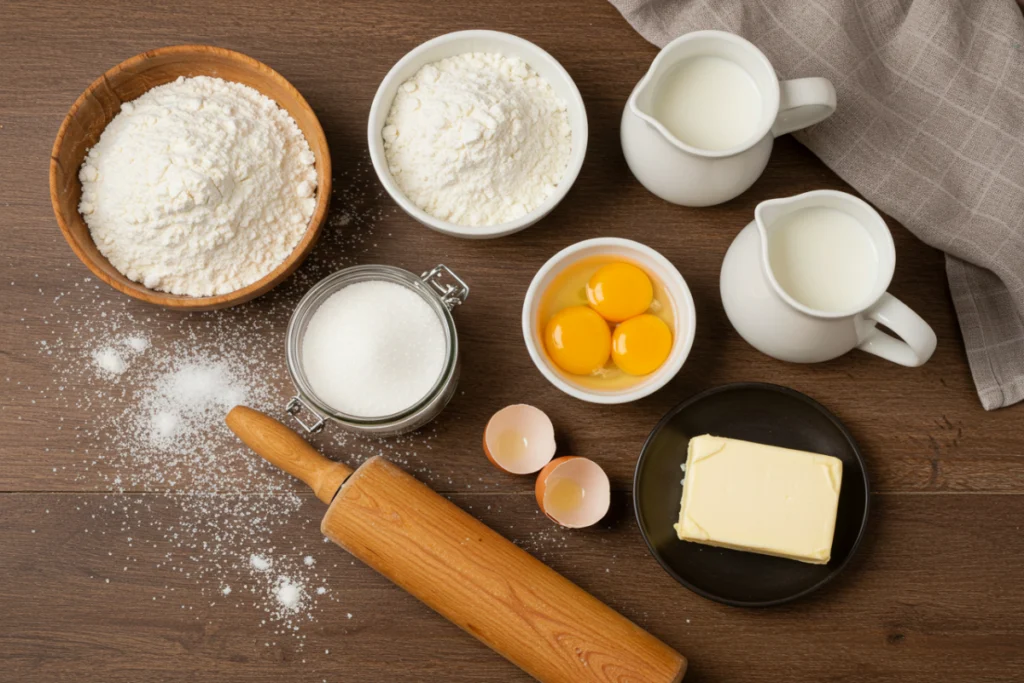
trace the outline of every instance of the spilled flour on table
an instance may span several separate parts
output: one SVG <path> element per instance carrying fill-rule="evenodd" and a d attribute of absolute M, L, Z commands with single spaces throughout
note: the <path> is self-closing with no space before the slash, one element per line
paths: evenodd
<path fill-rule="evenodd" d="M 109 347 L 105 347 L 97 350 L 93 353 L 93 360 L 97 368 L 103 372 L 111 376 L 120 376 L 126 369 L 126 365 L 124 360 L 120 354 L 115 350 Z"/>
<path fill-rule="evenodd" d="M 10 320 L 37 344 L 38 354 L 13 359 L 39 366 L 38 379 L 6 380 L 8 396 L 20 391 L 17 407 L 0 405 L 10 419 L 22 420 L 34 454 L 56 456 L 52 474 L 57 490 L 62 479 L 98 493 L 79 496 L 73 519 L 88 519 L 87 528 L 74 529 L 97 547 L 93 580 L 111 588 L 110 600 L 116 600 L 136 569 L 156 567 L 168 580 L 145 587 L 147 598 L 211 623 L 228 610 L 249 614 L 267 633 L 257 644 L 267 648 L 286 641 L 304 648 L 307 635 L 327 608 L 359 625 L 359 615 L 346 610 L 343 586 L 357 562 L 316 533 L 324 509 L 305 486 L 250 452 L 227 428 L 223 419 L 231 406 L 241 402 L 282 420 L 284 404 L 294 391 L 285 366 L 285 326 L 301 296 L 321 278 L 344 267 L 377 260 L 372 251 L 390 236 L 385 226 L 397 213 L 366 162 L 334 184 L 333 209 L 316 248 L 304 265 L 281 286 L 251 303 L 215 312 L 189 314 L 145 306 L 119 294 L 69 262 L 72 273 L 54 292 L 38 288 L 39 305 Z M 383 455 L 438 489 L 491 490 L 495 484 L 466 481 L 453 463 L 432 447 L 441 430 L 459 427 L 460 416 L 450 411 L 417 433 L 384 439 L 363 438 L 333 427 L 311 440 L 315 447 L 354 466 L 373 456 Z M 501 524 L 502 515 L 489 507 L 479 513 L 505 535 L 518 535 L 522 546 L 545 559 L 545 550 L 563 550 L 568 536 L 557 530 L 526 535 L 521 529 Z"/>
<path fill-rule="evenodd" d="M 324 510 L 303 485 L 251 453 L 227 428 L 223 419 L 232 406 L 242 403 L 282 420 L 284 404 L 293 391 L 285 366 L 284 333 L 288 317 L 302 295 L 324 275 L 357 263 L 385 237 L 379 224 L 398 213 L 378 186 L 368 162 L 361 162 L 352 176 L 335 183 L 334 207 L 316 250 L 288 282 L 253 303 L 216 312 L 190 314 L 147 307 L 120 295 L 91 277 L 67 280 L 60 293 L 39 291 L 45 306 L 20 318 L 48 365 L 49 377 L 31 383 L 11 382 L 7 390 L 22 389 L 49 408 L 55 440 L 79 459 L 74 466 L 53 467 L 55 477 L 65 476 L 109 494 L 84 497 L 78 509 L 91 507 L 96 522 L 80 532 L 100 537 L 110 565 L 108 576 L 94 576 L 106 585 L 147 556 L 163 553 L 157 565 L 176 579 L 154 588 L 153 601 L 179 601 L 186 612 L 206 602 L 207 616 L 215 618 L 217 609 L 256 608 L 259 622 L 273 633 L 262 645 L 277 645 L 276 637 L 288 635 L 302 645 L 309 627 L 327 602 L 341 602 L 330 587 L 330 575 L 353 562 L 338 549 L 322 541 L 314 526 Z M 381 453 L 425 470 L 427 461 L 419 455 L 436 433 L 431 429 L 389 441 L 361 438 L 335 430 L 315 445 L 354 464 Z M 67 449 L 67 432 L 74 433 L 73 448 Z M 125 558 L 114 557 L 119 547 L 127 549 Z"/>
<path fill-rule="evenodd" d="M 62 393 L 66 403 L 88 417 L 76 433 L 84 458 L 74 473 L 78 479 L 129 496 L 105 497 L 99 511 L 110 514 L 129 547 L 164 545 L 168 550 L 156 566 L 193 580 L 215 608 L 217 602 L 250 603 L 266 613 L 263 621 L 278 634 L 292 634 L 301 640 L 300 626 L 313 620 L 316 604 L 302 587 L 324 585 L 327 578 L 302 561 L 310 552 L 326 552 L 308 528 L 296 527 L 296 516 L 304 503 L 300 485 L 244 448 L 227 428 L 223 420 L 230 408 L 241 403 L 280 417 L 281 394 L 271 369 L 282 361 L 273 357 L 280 341 L 256 342 L 245 315 L 231 319 L 206 313 L 183 317 L 157 312 L 140 317 L 129 309 L 100 303 L 105 316 L 88 324 L 91 337 L 48 341 L 46 348 L 56 359 L 57 387 L 75 387 L 75 394 Z M 123 370 L 114 376 L 85 349 L 98 341 L 123 359 Z M 160 339 L 143 331 L 163 327 Z M 167 330 L 181 335 L 167 342 Z M 146 490 L 165 493 L 132 495 Z"/>

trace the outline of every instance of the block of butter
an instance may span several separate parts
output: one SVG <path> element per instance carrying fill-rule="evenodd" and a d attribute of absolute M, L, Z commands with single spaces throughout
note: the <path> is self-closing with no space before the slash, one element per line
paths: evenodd
<path fill-rule="evenodd" d="M 681 540 L 788 558 L 814 564 L 825 564 L 830 560 L 842 475 L 842 461 L 831 456 L 708 435 L 693 437 L 689 443 L 679 521 L 674 527 Z"/>

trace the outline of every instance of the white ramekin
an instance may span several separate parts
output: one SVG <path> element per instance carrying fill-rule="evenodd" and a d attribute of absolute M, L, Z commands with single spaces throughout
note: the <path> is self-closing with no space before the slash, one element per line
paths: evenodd
<path fill-rule="evenodd" d="M 420 223 L 439 232 L 463 238 L 480 239 L 505 236 L 527 228 L 545 216 L 561 201 L 575 181 L 583 164 L 588 138 L 588 123 L 583 100 L 573 80 L 556 59 L 535 44 L 511 34 L 486 30 L 468 30 L 441 35 L 418 46 L 397 62 L 383 79 L 373 99 L 368 122 L 368 144 L 373 167 L 386 190 L 401 208 Z M 425 212 L 406 197 L 392 177 L 385 156 L 382 131 L 398 87 L 417 72 L 424 65 L 467 52 L 491 52 L 520 58 L 550 83 L 556 95 L 565 101 L 572 131 L 572 150 L 566 170 L 554 193 L 535 209 L 516 220 L 490 226 L 463 226 L 439 219 Z"/>
<path fill-rule="evenodd" d="M 670 381 L 681 369 L 691 349 L 695 334 L 696 320 L 694 303 L 689 289 L 682 275 L 664 256 L 647 246 L 631 240 L 616 238 L 596 238 L 574 244 L 558 252 L 543 265 L 534 277 L 525 296 L 522 315 L 522 328 L 525 342 L 532 361 L 549 382 L 568 395 L 593 403 L 612 404 L 631 402 L 652 394 Z M 672 349 L 665 363 L 639 383 L 626 389 L 603 391 L 582 386 L 553 363 L 545 350 L 542 336 L 544 321 L 538 320 L 538 309 L 542 295 L 561 272 L 571 265 L 583 259 L 608 256 L 621 258 L 641 267 L 661 283 L 671 299 L 675 321 Z"/>

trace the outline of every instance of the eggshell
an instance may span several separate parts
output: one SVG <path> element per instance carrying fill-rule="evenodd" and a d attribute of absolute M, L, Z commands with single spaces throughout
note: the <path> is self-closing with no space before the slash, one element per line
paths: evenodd
<path fill-rule="evenodd" d="M 552 460 L 556 448 L 553 424 L 548 416 L 536 407 L 524 404 L 514 404 L 504 408 L 493 415 L 484 430 L 483 441 L 484 452 L 492 464 L 503 471 L 512 474 L 531 474 L 538 471 Z M 503 449 L 503 439 L 509 432 L 524 440 L 522 453 L 509 453 L 507 448 Z"/>
<path fill-rule="evenodd" d="M 553 521 L 563 526 L 571 528 L 582 528 L 590 526 L 598 522 L 607 514 L 610 504 L 610 482 L 604 470 L 594 462 L 586 458 L 575 456 L 563 456 L 553 460 L 541 470 L 536 483 L 535 490 L 536 498 L 541 511 Z M 584 491 L 582 502 L 572 510 L 564 511 L 553 511 L 548 497 L 553 486 L 561 479 L 569 479 L 578 484 Z"/>

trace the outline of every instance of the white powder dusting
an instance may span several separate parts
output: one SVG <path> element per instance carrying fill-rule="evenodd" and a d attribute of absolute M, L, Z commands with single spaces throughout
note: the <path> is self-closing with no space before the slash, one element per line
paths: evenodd
<path fill-rule="evenodd" d="M 554 192 L 566 170 L 571 152 L 572 134 L 565 103 L 556 96 L 549 83 L 521 59 L 488 53 L 465 53 L 424 66 L 398 89 L 382 132 L 390 172 L 404 194 L 428 214 L 460 225 L 485 226 L 511 221 L 535 209 Z"/>
<path fill-rule="evenodd" d="M 125 338 L 125 342 L 130 349 L 137 353 L 141 353 L 146 351 L 150 347 L 150 343 L 149 339 L 143 336 L 134 335 Z"/>
<path fill-rule="evenodd" d="M 95 351 L 93 355 L 93 361 L 100 370 L 111 375 L 122 375 L 126 369 L 126 364 L 123 358 L 114 350 L 110 348 L 103 348 Z"/>
<path fill-rule="evenodd" d="M 303 371 L 316 395 L 337 411 L 359 417 L 376 417 L 394 414 L 412 406 L 426 395 L 440 376 L 446 360 L 446 343 L 444 329 L 438 315 L 420 295 L 396 283 L 375 280 L 353 283 L 333 294 L 317 309 L 307 326 L 302 343 Z"/>
<path fill-rule="evenodd" d="M 170 412 L 159 411 L 152 414 L 151 424 L 153 431 L 151 440 L 156 443 L 171 443 L 170 440 L 178 430 L 180 422 L 178 415 Z"/>
<path fill-rule="evenodd" d="M 83 188 L 79 209 L 100 252 L 125 276 L 150 288 L 183 295 L 206 296 L 231 292 L 261 279 L 285 259 L 303 236 L 315 206 L 316 177 L 313 152 L 292 117 L 273 101 L 249 86 L 210 77 L 183 78 L 151 89 L 136 100 L 122 104 L 120 113 L 109 123 L 85 159 L 79 173 Z"/>
<path fill-rule="evenodd" d="M 301 607 L 305 592 L 302 585 L 291 578 L 280 576 L 274 590 L 274 594 L 281 608 L 287 611 L 296 611 Z"/>
<path fill-rule="evenodd" d="M 108 379 L 115 379 L 127 370 L 132 359 L 147 350 L 150 344 L 149 338 L 141 334 L 125 335 L 119 334 L 109 336 L 105 341 L 104 345 L 93 351 L 92 358 L 94 365 Z M 49 348 L 44 343 L 48 355 L 52 355 L 53 349 Z"/>
<path fill-rule="evenodd" d="M 335 181 L 334 211 L 316 249 L 300 270 L 273 292 L 246 306 L 223 311 L 189 314 L 141 306 L 91 277 L 80 277 L 72 261 L 57 279 L 57 291 L 38 289 L 39 304 L 22 315 L 23 333 L 36 339 L 38 358 L 23 352 L 22 361 L 40 366 L 39 382 L 8 378 L 8 399 L 0 407 L 13 420 L 12 411 L 37 406 L 60 416 L 35 447 L 41 460 L 60 450 L 50 475 L 65 486 L 99 492 L 75 498 L 73 515 L 84 515 L 89 522 L 76 530 L 94 537 L 110 558 L 112 572 L 131 572 L 143 566 L 168 572 L 176 583 L 152 583 L 152 601 L 179 601 L 192 619 L 216 621 L 225 609 L 251 612 L 256 622 L 275 636 L 294 639 L 299 647 L 319 637 L 308 626 L 316 621 L 325 601 L 340 602 L 344 596 L 328 589 L 332 581 L 347 582 L 346 571 L 366 571 L 311 529 L 301 532 L 312 511 L 298 512 L 306 504 L 322 509 L 303 485 L 255 456 L 226 428 L 223 419 L 230 402 L 241 397 L 251 406 L 281 419 L 284 400 L 293 390 L 284 362 L 284 332 L 291 310 L 313 283 L 344 266 L 382 260 L 375 255 L 398 211 L 377 182 L 368 160 L 361 160 Z M 436 486 L 453 486 L 459 467 L 433 457 L 431 443 L 447 423 L 461 419 L 455 413 L 417 433 L 381 440 L 333 430 L 319 437 L 318 449 L 354 464 L 382 454 Z M 297 609 L 284 608 L 277 597 L 279 576 L 304 589 Z M 97 349 L 112 349 L 126 365 L 122 375 L 111 374 L 97 364 L 93 355 Z M 251 555 L 274 559 L 272 572 L 251 565 Z"/>
<path fill-rule="evenodd" d="M 250 565 L 255 569 L 259 571 L 267 571 L 272 565 L 272 561 L 269 559 L 260 555 L 252 554 L 250 557 Z"/>
<path fill-rule="evenodd" d="M 204 439 L 203 432 L 217 419 L 222 419 L 233 406 L 246 403 L 248 396 L 247 388 L 229 361 L 206 358 L 178 362 L 173 369 L 157 377 L 153 387 L 141 396 L 139 411 L 150 416 L 147 427 L 154 447 L 164 451 L 178 448 L 183 441 L 194 442 Z"/>
<path fill-rule="evenodd" d="M 315 559 L 312 555 L 308 555 L 303 558 L 304 565 L 309 566 L 313 566 L 315 563 Z"/>

